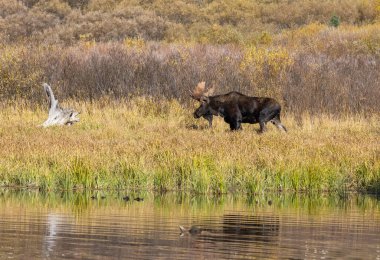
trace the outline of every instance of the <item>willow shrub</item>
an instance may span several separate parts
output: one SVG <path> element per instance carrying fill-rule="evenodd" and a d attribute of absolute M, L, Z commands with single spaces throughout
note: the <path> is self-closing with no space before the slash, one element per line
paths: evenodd
<path fill-rule="evenodd" d="M 214 86 L 217 94 L 235 90 L 248 95 L 271 96 L 279 100 L 286 112 L 316 114 L 324 113 L 337 115 L 358 114 L 371 114 L 379 112 L 377 102 L 380 97 L 378 89 L 380 81 L 380 49 L 379 26 L 332 28 L 320 25 L 311 25 L 296 31 L 283 33 L 274 37 L 271 43 L 254 46 L 213 45 L 185 43 L 181 44 L 148 43 L 141 39 L 126 39 L 120 43 L 97 43 L 86 39 L 74 46 L 66 47 L 55 45 L 45 46 L 23 45 L 18 46 L 0 45 L 0 77 L 1 101 L 15 100 L 19 98 L 27 99 L 32 104 L 43 104 L 45 97 L 41 85 L 44 81 L 50 83 L 60 100 L 70 98 L 94 101 L 106 96 L 116 100 L 133 96 L 150 96 L 156 99 L 177 99 L 182 104 L 193 104 L 187 92 L 201 81 L 206 81 L 207 86 Z"/>

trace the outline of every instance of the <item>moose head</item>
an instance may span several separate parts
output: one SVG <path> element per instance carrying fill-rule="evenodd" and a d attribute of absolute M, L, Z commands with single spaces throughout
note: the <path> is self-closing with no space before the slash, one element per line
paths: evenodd
<path fill-rule="evenodd" d="M 210 127 L 212 126 L 212 118 L 213 112 L 210 106 L 209 105 L 210 101 L 210 97 L 213 93 L 214 91 L 214 87 L 210 88 L 211 89 L 206 90 L 205 83 L 204 81 L 199 83 L 198 84 L 193 91 L 190 91 L 190 96 L 194 99 L 200 102 L 200 106 L 196 109 L 194 113 L 194 117 L 197 118 L 203 117 L 209 121 Z"/>

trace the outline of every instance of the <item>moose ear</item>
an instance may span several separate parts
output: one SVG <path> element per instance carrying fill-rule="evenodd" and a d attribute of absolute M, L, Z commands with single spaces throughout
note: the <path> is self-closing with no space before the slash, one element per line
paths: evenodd
<path fill-rule="evenodd" d="M 202 96 L 200 99 L 201 102 L 203 103 L 207 103 L 207 105 L 210 101 L 209 97 L 206 96 Z"/>

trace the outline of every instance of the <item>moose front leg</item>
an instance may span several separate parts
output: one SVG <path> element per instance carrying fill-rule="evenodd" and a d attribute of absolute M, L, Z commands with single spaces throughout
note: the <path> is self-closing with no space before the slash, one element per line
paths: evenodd
<path fill-rule="evenodd" d="M 238 120 L 234 120 L 230 123 L 230 127 L 231 131 L 240 130 L 242 130 L 241 123 L 242 122 Z"/>
<path fill-rule="evenodd" d="M 241 121 L 240 123 L 235 119 L 230 118 L 226 117 L 224 117 L 224 121 L 229 124 L 230 128 L 231 131 L 238 130 L 240 128 L 241 130 Z"/>
<path fill-rule="evenodd" d="M 209 124 L 209 128 L 212 128 L 213 115 L 212 114 L 209 114 L 202 116 L 207 120 Z"/>

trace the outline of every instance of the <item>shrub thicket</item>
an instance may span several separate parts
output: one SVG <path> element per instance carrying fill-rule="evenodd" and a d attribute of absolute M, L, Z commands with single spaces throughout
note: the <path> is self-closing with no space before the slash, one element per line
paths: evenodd
<path fill-rule="evenodd" d="M 312 0 L 306 1 L 221 1 L 161 1 L 107 1 L 91 0 L 87 1 L 41 0 L 8 1 L 0 0 L 0 101 L 8 101 L 20 98 L 29 100 L 31 104 L 40 104 L 44 100 L 41 83 L 45 81 L 53 85 L 59 97 L 95 100 L 104 95 L 117 98 L 135 95 L 147 95 L 159 98 L 177 98 L 183 103 L 189 103 L 188 90 L 204 79 L 209 86 L 215 86 L 218 94 L 234 89 L 250 95 L 273 96 L 281 101 L 288 112 L 327 113 L 339 114 L 356 113 L 378 113 L 377 102 L 380 97 L 380 24 L 375 22 L 380 5 L 377 0 L 323 1 Z M 328 26 L 334 15 L 339 18 L 339 27 Z"/>
<path fill-rule="evenodd" d="M 158 43 L 147 43 L 142 40 L 127 40 L 122 43 L 109 43 L 99 44 L 91 42 L 84 42 L 79 45 L 61 49 L 54 46 L 36 48 L 32 46 L 13 47 L 1 46 L 0 91 L 2 101 L 24 98 L 34 103 L 41 103 L 44 99 L 42 92 L 41 81 L 50 82 L 56 90 L 57 95 L 63 98 L 76 98 L 84 100 L 93 100 L 105 95 L 118 98 L 134 95 L 146 95 L 158 98 L 176 98 L 185 103 L 189 103 L 188 90 L 204 79 L 208 86 L 215 86 L 217 94 L 235 90 L 251 95 L 271 96 L 280 100 L 288 112 L 330 113 L 335 114 L 360 113 L 379 113 L 377 102 L 380 98 L 380 48 L 377 29 L 370 27 L 353 33 L 352 29 L 337 32 L 332 27 L 315 25 L 274 39 L 271 47 L 240 47 L 223 45 L 218 46 L 199 44 L 182 45 Z M 304 45 L 296 48 L 298 41 L 302 41 Z M 312 41 L 308 38 L 308 34 L 315 34 Z M 292 38 L 297 34 L 296 41 Z"/>
<path fill-rule="evenodd" d="M 205 43 L 248 43 L 258 38 L 262 32 L 276 33 L 283 29 L 293 29 L 315 22 L 328 24 L 333 16 L 339 17 L 339 22 L 346 24 L 354 24 L 359 25 L 373 23 L 378 15 L 378 9 L 380 5 L 377 0 L 349 0 L 343 1 L 317 0 L 281 1 L 239 0 L 232 1 L 220 0 L 197 1 L 191 0 L 178 0 L 174 1 L 158 0 L 145 1 L 139 0 L 120 0 L 116 1 L 106 0 L 83 0 L 79 1 L 63 0 L 0 0 L 0 35 L 3 42 L 18 42 L 26 39 L 41 42 L 72 44 L 84 36 L 97 41 L 108 41 L 121 40 L 126 37 L 141 37 L 145 40 L 162 40 L 169 41 L 188 40 Z"/>

